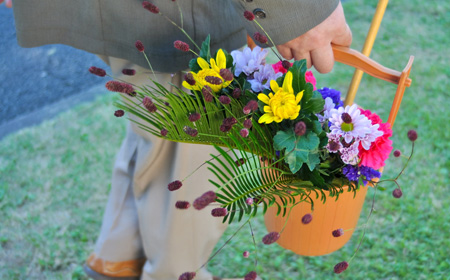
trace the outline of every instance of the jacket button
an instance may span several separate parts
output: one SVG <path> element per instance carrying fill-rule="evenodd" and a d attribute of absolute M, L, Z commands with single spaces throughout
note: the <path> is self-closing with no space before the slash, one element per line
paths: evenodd
<path fill-rule="evenodd" d="M 263 9 L 257 8 L 258 9 L 255 9 L 254 8 L 253 13 L 257 18 L 262 19 L 266 18 L 266 13 Z"/>

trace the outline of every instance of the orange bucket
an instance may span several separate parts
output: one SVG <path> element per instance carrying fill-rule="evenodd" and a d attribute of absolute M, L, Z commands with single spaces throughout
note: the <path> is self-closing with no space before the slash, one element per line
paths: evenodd
<path fill-rule="evenodd" d="M 327 197 L 326 203 L 313 197 L 315 211 L 311 212 L 311 204 L 306 202 L 300 203 L 292 208 L 289 218 L 287 213 L 284 217 L 277 216 L 277 207 L 269 207 L 265 215 L 265 224 L 269 232 L 280 232 L 288 219 L 287 223 L 277 242 L 281 246 L 286 249 L 290 250 L 297 254 L 305 256 L 317 256 L 331 253 L 343 247 L 350 239 L 357 224 L 367 192 L 368 186 L 361 186 L 357 192 L 355 197 L 352 191 L 348 192 L 347 185 L 339 196 L 337 202 L 334 197 Z M 303 224 L 301 220 L 303 216 L 309 213 L 314 217 L 309 224 Z M 332 231 L 341 228 L 346 232 L 342 236 L 336 237 L 332 236 Z"/>

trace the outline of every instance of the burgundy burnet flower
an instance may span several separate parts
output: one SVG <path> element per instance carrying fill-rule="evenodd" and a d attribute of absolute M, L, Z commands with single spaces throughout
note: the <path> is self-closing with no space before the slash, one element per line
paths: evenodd
<path fill-rule="evenodd" d="M 175 48 L 184 52 L 188 52 L 190 49 L 189 45 L 186 43 L 182 41 L 178 40 L 177 39 L 174 43 L 174 46 Z"/>
<path fill-rule="evenodd" d="M 144 97 L 142 102 L 145 108 L 151 113 L 153 113 L 157 111 L 157 107 L 156 106 L 153 102 L 150 97 L 146 96 Z"/>
<path fill-rule="evenodd" d="M 220 125 L 220 130 L 225 133 L 230 131 L 232 128 L 237 122 L 237 120 L 233 117 L 229 117 L 224 119 L 221 126 Z"/>
<path fill-rule="evenodd" d="M 135 42 L 135 46 L 139 52 L 144 52 L 145 48 L 143 44 L 140 40 L 138 40 Z"/>
<path fill-rule="evenodd" d="M 396 188 L 395 190 L 394 188 L 392 195 L 396 198 L 400 198 L 402 196 L 402 192 L 400 188 Z"/>
<path fill-rule="evenodd" d="M 162 137 L 163 135 L 163 137 L 167 136 L 168 132 L 168 130 L 163 128 L 164 129 L 161 129 L 160 133 Z"/>
<path fill-rule="evenodd" d="M 196 272 L 186 272 L 182 274 L 181 274 L 178 279 L 179 280 L 191 280 L 195 278 L 196 274 Z"/>
<path fill-rule="evenodd" d="M 313 217 L 312 214 L 308 213 L 309 214 L 305 214 L 302 218 L 302 223 L 304 224 L 308 224 L 312 221 Z"/>
<path fill-rule="evenodd" d="M 92 65 L 89 69 L 89 72 L 95 75 L 102 77 L 106 76 L 106 71 L 104 69 L 93 66 Z"/>
<path fill-rule="evenodd" d="M 268 42 L 268 38 L 264 35 L 258 32 L 255 32 L 253 36 L 254 40 L 262 44 L 266 44 Z"/>
<path fill-rule="evenodd" d="M 332 230 L 332 235 L 335 237 L 339 237 L 343 235 L 344 234 L 344 230 L 341 228 L 337 229 L 333 231 Z"/>
<path fill-rule="evenodd" d="M 130 76 L 134 76 L 136 74 L 136 70 L 132 69 L 122 69 L 122 74 Z"/>
<path fill-rule="evenodd" d="M 240 136 L 244 138 L 247 138 L 249 134 L 249 130 L 246 128 L 244 128 L 240 130 Z"/>
<path fill-rule="evenodd" d="M 413 142 L 417 140 L 418 136 L 417 132 L 414 130 L 409 130 L 407 134 L 407 135 L 409 139 L 409 140 Z"/>
<path fill-rule="evenodd" d="M 245 274 L 244 280 L 256 280 L 257 276 L 257 273 L 254 271 L 249 272 L 246 276 Z"/>
<path fill-rule="evenodd" d="M 191 113 L 188 117 L 188 118 L 190 122 L 194 122 L 198 121 L 201 117 L 200 113 L 194 112 L 195 113 Z"/>
<path fill-rule="evenodd" d="M 192 86 L 196 84 L 196 82 L 192 73 L 190 71 L 188 74 L 187 72 L 184 76 L 184 79 L 188 84 Z"/>
<path fill-rule="evenodd" d="M 248 129 L 250 129 L 252 126 L 252 121 L 251 119 L 247 119 L 243 122 L 243 126 Z"/>
<path fill-rule="evenodd" d="M 254 203 L 254 199 L 252 197 L 248 197 L 246 200 L 246 204 L 248 205 L 252 205 Z"/>
<path fill-rule="evenodd" d="M 212 88 L 207 85 L 202 88 L 202 92 L 205 102 L 212 102 L 214 98 Z"/>
<path fill-rule="evenodd" d="M 233 79 L 233 75 L 229 69 L 223 68 L 225 69 L 220 69 L 220 72 L 219 73 L 222 78 L 226 81 L 232 81 Z"/>
<path fill-rule="evenodd" d="M 399 150 L 395 150 L 393 153 L 394 157 L 400 157 L 401 155 L 401 151 Z"/>
<path fill-rule="evenodd" d="M 246 104 L 248 105 L 244 106 L 243 110 L 244 114 L 249 114 L 253 111 L 256 111 L 258 108 L 258 104 L 256 100 L 251 100 Z"/>
<path fill-rule="evenodd" d="M 215 217 L 223 217 L 227 215 L 228 214 L 228 210 L 225 208 L 216 208 L 211 211 L 211 215 Z"/>
<path fill-rule="evenodd" d="M 280 235 L 278 232 L 271 232 L 269 233 L 263 237 L 262 241 L 265 245 L 269 245 L 275 242 L 279 239 Z"/>
<path fill-rule="evenodd" d="M 197 130 L 193 128 L 188 126 L 184 126 L 183 129 L 184 132 L 189 135 L 193 137 L 196 137 L 198 135 L 198 131 Z"/>
<path fill-rule="evenodd" d="M 246 258 L 248 258 L 250 254 L 249 251 L 244 251 L 243 253 L 243 257 Z"/>
<path fill-rule="evenodd" d="M 142 4 L 143 8 L 151 12 L 151 13 L 158 14 L 160 12 L 158 7 L 157 6 L 153 4 L 148 1 L 143 1 Z"/>
<path fill-rule="evenodd" d="M 217 197 L 214 191 L 207 191 L 199 197 L 193 202 L 193 207 L 198 210 L 200 210 L 204 208 L 210 204 L 211 203 L 216 201 Z"/>
<path fill-rule="evenodd" d="M 334 266 L 334 271 L 336 274 L 340 274 L 341 273 L 347 269 L 349 265 L 348 262 L 344 261 L 339 263 Z"/>
<path fill-rule="evenodd" d="M 225 95 L 221 95 L 219 98 L 220 103 L 223 103 L 221 104 L 227 105 L 231 103 L 231 99 L 227 96 Z"/>
<path fill-rule="evenodd" d="M 169 191 L 174 191 L 180 189 L 182 186 L 182 182 L 178 180 L 176 180 L 168 184 L 168 187 Z"/>
<path fill-rule="evenodd" d="M 232 94 L 233 98 L 237 99 L 240 98 L 241 94 L 241 90 L 238 88 L 236 88 L 234 89 Z"/>
<path fill-rule="evenodd" d="M 214 76 L 206 76 L 205 79 L 205 81 L 211 84 L 216 85 L 221 85 L 223 82 L 221 78 Z"/>
<path fill-rule="evenodd" d="M 244 11 L 244 17 L 249 21 L 253 21 L 255 19 L 255 15 L 250 11 L 246 11 L 248 10 Z"/>
<path fill-rule="evenodd" d="M 288 70 L 292 65 L 289 61 L 285 60 L 283 60 L 281 64 L 284 69 Z"/>
<path fill-rule="evenodd" d="M 190 207 L 190 203 L 187 201 L 177 201 L 175 205 L 176 208 L 179 209 L 188 209 Z"/>
<path fill-rule="evenodd" d="M 124 115 L 124 111 L 122 110 L 117 110 L 114 112 L 114 116 L 119 117 L 125 116 Z"/>
<path fill-rule="evenodd" d="M 132 85 L 126 83 L 115 81 L 108 81 L 105 85 L 108 90 L 115 92 L 125 93 L 126 94 L 131 95 L 135 94 L 134 89 L 132 86 Z"/>
<path fill-rule="evenodd" d="M 295 124 L 294 131 L 296 135 L 301 136 L 305 134 L 306 132 L 306 124 L 302 121 L 300 121 Z"/>
<path fill-rule="evenodd" d="M 235 163 L 237 167 L 239 167 L 246 163 L 246 159 L 245 158 L 241 158 L 237 160 L 236 159 Z"/>

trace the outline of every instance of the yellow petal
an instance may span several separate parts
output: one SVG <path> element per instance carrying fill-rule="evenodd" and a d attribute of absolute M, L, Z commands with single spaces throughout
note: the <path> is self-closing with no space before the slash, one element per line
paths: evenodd
<path fill-rule="evenodd" d="M 197 62 L 199 65 L 203 70 L 210 69 L 210 66 L 206 60 L 200 57 L 198 57 L 197 60 Z"/>
<path fill-rule="evenodd" d="M 270 86 L 272 90 L 272 91 L 276 93 L 279 89 L 279 87 L 276 81 L 275 80 L 271 80 L 270 82 Z"/>
<path fill-rule="evenodd" d="M 266 114 L 265 114 L 259 118 L 258 123 L 264 123 L 268 124 L 273 122 L 273 120 L 274 120 L 272 115 Z"/>
<path fill-rule="evenodd" d="M 268 96 L 264 94 L 258 94 L 257 98 L 261 101 L 266 104 L 269 104 L 269 96 Z"/>
<path fill-rule="evenodd" d="M 222 49 L 219 49 L 216 55 L 216 63 L 219 68 L 219 72 L 220 70 L 221 69 L 225 69 L 226 67 L 226 57 Z"/>
<path fill-rule="evenodd" d="M 304 92 L 304 90 L 300 92 L 299 92 L 296 97 L 296 103 L 298 104 L 301 100 L 303 96 Z"/>
<path fill-rule="evenodd" d="M 293 83 L 293 75 L 290 71 L 286 73 L 283 83 L 283 91 L 293 94 L 292 81 Z"/>

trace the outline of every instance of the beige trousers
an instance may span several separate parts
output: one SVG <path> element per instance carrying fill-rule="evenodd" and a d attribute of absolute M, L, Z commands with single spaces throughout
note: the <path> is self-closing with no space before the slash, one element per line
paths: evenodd
<path fill-rule="evenodd" d="M 197 270 L 205 263 L 226 228 L 221 219 L 212 217 L 209 208 L 199 211 L 192 207 L 186 210 L 175 209 L 176 200 L 186 200 L 192 202 L 196 198 L 208 190 L 214 190 L 214 186 L 207 181 L 212 176 L 205 166 L 184 182 L 182 188 L 173 192 L 168 191 L 167 186 L 171 181 L 183 179 L 208 159 L 215 150 L 210 146 L 174 143 L 153 136 L 137 127 L 131 121 L 127 129 L 127 133 L 116 159 L 113 172 L 111 189 L 104 216 L 100 234 L 95 247 L 95 253 L 98 257 L 107 261 L 117 262 L 137 259 L 143 257 L 147 258 L 141 279 L 148 280 L 175 280 L 184 272 Z M 150 76 L 147 70 L 121 59 L 106 57 L 102 57 L 110 66 L 115 77 L 136 85 L 150 84 Z M 163 85 L 181 85 L 182 73 L 172 74 L 156 73 L 156 80 Z M 212 280 L 211 274 L 204 268 L 197 272 L 196 280 Z M 135 69 L 138 73 L 134 76 L 123 76 L 120 71 L 125 68 Z"/>

